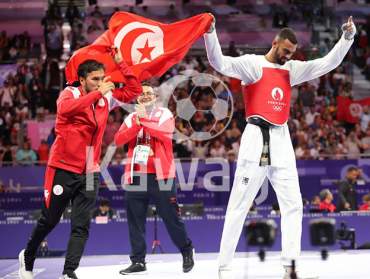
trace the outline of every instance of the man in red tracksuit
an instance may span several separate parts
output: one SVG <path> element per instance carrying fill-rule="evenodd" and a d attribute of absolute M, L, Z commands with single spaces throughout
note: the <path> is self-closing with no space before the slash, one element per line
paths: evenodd
<path fill-rule="evenodd" d="M 141 86 L 137 79 L 122 59 L 121 52 L 116 49 L 114 59 L 126 81 L 125 86 L 116 90 L 114 85 L 105 74 L 104 65 L 94 60 L 87 60 L 78 66 L 79 87 L 68 86 L 61 92 L 57 102 L 57 111 L 55 128 L 56 138 L 51 150 L 46 170 L 44 188 L 45 203 L 39 220 L 27 244 L 26 249 L 21 251 L 19 255 L 20 266 L 19 275 L 21 279 L 33 279 L 32 271 L 37 250 L 40 244 L 59 222 L 61 216 L 68 204 L 72 201 L 71 231 L 62 278 L 77 278 L 75 271 L 79 264 L 89 232 L 90 218 L 90 211 L 95 205 L 99 180 L 99 162 L 102 140 L 109 112 L 114 106 L 116 101 L 127 102 L 138 96 L 141 92 Z M 88 174 L 94 178 L 91 184 Z"/>
<path fill-rule="evenodd" d="M 188 272 L 194 267 L 192 241 L 188 238 L 183 221 L 181 221 L 176 197 L 175 176 L 175 167 L 173 158 L 172 141 L 174 129 L 174 118 L 171 112 L 166 108 L 158 107 L 154 105 L 156 98 L 152 87 L 144 85 L 142 91 L 142 95 L 138 97 L 138 104 L 135 112 L 130 114 L 125 120 L 115 137 L 115 144 L 120 145 L 128 143 L 128 161 L 125 167 L 125 176 L 127 212 L 131 250 L 130 258 L 133 264 L 120 272 L 121 275 L 146 273 L 145 257 L 146 253 L 145 232 L 145 224 L 149 201 L 152 198 L 159 214 L 164 222 L 172 240 L 183 256 L 183 272 Z"/>

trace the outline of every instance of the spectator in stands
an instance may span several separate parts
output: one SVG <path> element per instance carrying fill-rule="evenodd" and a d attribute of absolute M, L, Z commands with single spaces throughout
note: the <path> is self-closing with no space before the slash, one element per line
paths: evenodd
<path fill-rule="evenodd" d="M 0 180 L 0 195 L 2 193 L 6 193 L 7 191 L 7 189 L 6 189 L 4 184 L 2 180 Z M 1 153 L 0 156 L 1 157 Z M 0 160 L 1 162 L 1 159 Z"/>
<path fill-rule="evenodd" d="M 222 145 L 219 139 L 216 139 L 211 145 L 209 152 L 209 154 L 211 157 L 224 158 L 226 154 L 226 151 L 224 145 Z"/>
<path fill-rule="evenodd" d="M 368 130 L 370 121 L 370 106 L 363 106 L 363 110 L 360 118 L 361 128 L 362 131 L 365 132 Z"/>
<path fill-rule="evenodd" d="M 94 9 L 90 14 L 90 16 L 97 18 L 103 18 L 104 16 L 100 9 L 100 8 L 97 4 L 94 8 Z"/>
<path fill-rule="evenodd" d="M 13 161 L 13 153 L 11 147 L 12 146 L 8 143 L 5 143 L 2 149 L 2 153 L 0 156 L 0 166 L 8 166 L 12 165 Z"/>
<path fill-rule="evenodd" d="M 295 152 L 297 159 L 310 159 L 311 157 L 310 150 L 306 142 L 302 142 L 296 149 Z"/>
<path fill-rule="evenodd" d="M 23 120 L 28 119 L 28 113 L 29 115 L 28 106 L 26 106 L 26 104 L 20 102 L 20 104 L 19 102 L 15 109 L 16 118 L 21 119 Z"/>
<path fill-rule="evenodd" d="M 107 219 L 112 219 L 114 214 L 114 212 L 112 208 L 110 207 L 110 203 L 108 199 L 102 198 L 99 203 L 99 207 L 94 210 L 92 216 L 94 218 L 98 217 L 99 216 L 106 216 L 109 218 Z"/>
<path fill-rule="evenodd" d="M 363 151 L 363 153 L 362 154 L 367 157 L 370 157 L 370 125 L 369 125 L 365 135 L 364 136 L 361 140 L 361 147 Z"/>
<path fill-rule="evenodd" d="M 227 159 L 229 163 L 231 163 L 236 162 L 237 156 L 236 158 L 236 154 L 234 150 L 231 150 L 227 151 Z"/>
<path fill-rule="evenodd" d="M 187 70 L 194 70 L 199 64 L 196 59 L 189 55 L 187 55 L 183 61 L 179 64 L 180 67 L 184 67 L 186 71 Z"/>
<path fill-rule="evenodd" d="M 209 142 L 203 141 L 195 141 L 193 146 L 192 155 L 190 155 L 194 158 L 204 159 L 207 157 L 208 151 Z"/>
<path fill-rule="evenodd" d="M 348 97 L 352 98 L 353 94 L 352 89 L 352 83 L 348 82 L 343 82 L 343 83 L 341 82 L 339 91 L 339 95 L 342 96 Z"/>
<path fill-rule="evenodd" d="M 316 111 L 314 106 L 313 106 L 308 109 L 306 109 L 307 111 L 307 113 L 305 113 L 305 120 L 307 125 L 310 126 L 315 123 L 314 122 L 314 121 L 317 116 L 320 116 L 320 114 Z M 320 119 L 319 117 L 318 119 Z"/>
<path fill-rule="evenodd" d="M 81 18 L 81 14 L 77 6 L 75 5 L 73 0 L 70 0 L 68 4 L 68 6 L 65 13 L 65 17 L 68 21 L 71 27 L 76 19 Z"/>
<path fill-rule="evenodd" d="M 43 107 L 39 107 L 38 109 L 37 107 L 36 114 L 36 121 L 40 122 L 44 122 L 45 120 L 46 112 L 44 108 Z"/>
<path fill-rule="evenodd" d="M 368 195 L 364 195 L 362 199 L 363 203 L 359 208 L 360 211 L 370 211 L 370 194 L 366 194 Z"/>
<path fill-rule="evenodd" d="M 370 48 L 368 47 L 365 52 L 361 60 L 364 60 L 365 62 L 362 68 L 363 68 L 363 70 L 362 72 L 365 76 L 367 80 L 370 80 Z"/>
<path fill-rule="evenodd" d="M 273 12 L 274 10 L 273 19 L 273 27 L 278 28 L 280 28 L 287 27 L 289 19 L 288 18 L 287 14 L 284 9 L 283 7 L 280 7 L 275 4 L 274 5 Z"/>
<path fill-rule="evenodd" d="M 48 26 L 45 44 L 48 57 L 53 58 L 59 59 L 62 53 L 63 49 L 63 35 L 60 26 L 54 23 Z"/>
<path fill-rule="evenodd" d="M 60 72 L 58 60 L 54 58 L 55 59 L 47 59 L 43 67 L 43 75 L 45 79 L 45 86 L 46 90 L 45 94 L 47 99 L 47 107 L 51 113 L 55 113 L 56 111 L 56 101 L 59 95 L 59 93 L 62 88 L 62 81 L 61 72 Z"/>
<path fill-rule="evenodd" d="M 54 3 L 55 4 L 50 4 L 47 11 L 47 18 L 51 20 L 60 20 L 62 19 L 62 15 L 61 11 L 60 6 Z"/>
<path fill-rule="evenodd" d="M 320 212 L 320 205 L 321 201 L 320 196 L 313 196 L 313 199 L 312 197 L 311 202 L 309 207 L 309 209 L 310 207 L 309 212 L 312 213 Z"/>
<path fill-rule="evenodd" d="M 367 34 L 366 30 L 363 29 L 359 31 L 358 46 L 360 49 L 364 51 L 369 45 Z"/>
<path fill-rule="evenodd" d="M 15 45 L 19 52 L 19 57 L 22 58 L 26 58 L 29 54 L 29 52 L 31 48 L 31 39 L 27 31 L 24 31 L 24 32 L 18 35 L 17 38 Z"/>
<path fill-rule="evenodd" d="M 0 61 L 4 60 L 5 56 L 6 55 L 9 43 L 9 40 L 7 36 L 7 32 L 3 30 L 0 35 Z"/>
<path fill-rule="evenodd" d="M 354 131 L 352 131 L 348 136 L 345 141 L 344 144 L 348 152 L 347 154 L 348 154 L 347 158 L 350 159 L 355 159 L 359 158 L 360 152 L 361 154 L 360 149 L 361 144 L 360 140 Z"/>
<path fill-rule="evenodd" d="M 39 70 L 35 68 L 33 71 L 33 76 L 29 82 L 28 89 L 29 94 L 30 98 L 30 104 L 29 104 L 31 111 L 31 115 L 33 119 L 36 115 L 36 112 L 37 108 L 44 106 L 45 99 L 44 88 L 43 82 L 42 82 L 40 77 Z"/>
<path fill-rule="evenodd" d="M 6 151 L 4 144 L 3 146 L 3 141 L 0 137 L 0 166 L 4 165 L 3 164 L 3 160 L 5 152 L 5 149 Z"/>
<path fill-rule="evenodd" d="M 339 182 L 338 197 L 338 203 L 337 207 L 338 211 L 355 210 L 357 210 L 358 206 L 357 205 L 357 200 L 356 189 L 355 189 L 357 181 L 360 175 L 360 171 L 358 168 L 354 167 L 350 167 L 347 171 L 346 178 L 343 180 Z"/>
<path fill-rule="evenodd" d="M 13 107 L 15 99 L 15 88 L 10 85 L 8 80 L 7 80 L 5 81 L 4 82 L 3 87 L 0 88 L 0 106 L 3 107 L 4 107 L 6 103 L 7 103 L 9 107 Z"/>
<path fill-rule="evenodd" d="M 333 196 L 330 190 L 328 189 L 323 189 L 320 193 L 320 199 L 319 210 L 322 212 L 333 212 L 336 210 L 336 206 L 332 203 L 333 199 Z"/>
<path fill-rule="evenodd" d="M 189 149 L 189 139 L 180 139 L 180 138 L 176 140 L 174 148 L 174 150 L 177 152 L 175 153 L 177 158 L 190 158 L 192 153 Z M 181 130 L 184 135 L 190 135 L 186 132 L 187 130 L 185 129 L 183 129 Z"/>
<path fill-rule="evenodd" d="M 233 119 L 231 122 L 230 128 L 227 130 L 230 131 L 230 135 L 229 139 L 231 140 L 231 143 L 238 141 L 238 140 L 241 136 L 242 133 L 241 132 L 240 128 L 238 127 L 238 123 L 236 119 Z"/>
<path fill-rule="evenodd" d="M 24 165 L 32 164 L 36 162 L 37 160 L 37 156 L 35 152 L 31 148 L 30 142 L 29 141 L 25 141 L 22 148 L 19 148 L 16 154 L 16 159 L 17 163 Z"/>
<path fill-rule="evenodd" d="M 101 31 L 102 29 L 102 28 L 98 23 L 96 19 L 93 19 L 91 23 L 88 27 L 87 32 L 89 34 L 97 31 Z"/>
<path fill-rule="evenodd" d="M 315 95 L 315 90 L 313 86 L 306 82 L 299 87 L 298 100 L 303 106 L 304 107 L 310 107 L 314 105 Z"/>

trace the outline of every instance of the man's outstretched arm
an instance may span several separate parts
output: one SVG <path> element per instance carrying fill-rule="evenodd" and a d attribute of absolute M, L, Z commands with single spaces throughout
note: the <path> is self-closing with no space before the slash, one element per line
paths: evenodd
<path fill-rule="evenodd" d="M 245 82 L 253 81 L 253 77 L 252 72 L 254 68 L 251 59 L 249 59 L 250 55 L 245 55 L 237 57 L 224 56 L 215 30 L 215 18 L 212 23 L 208 32 L 204 36 L 205 43 L 207 55 L 210 65 L 217 71 L 224 75 L 242 80 Z"/>
<path fill-rule="evenodd" d="M 317 78 L 331 71 L 339 66 L 343 60 L 350 48 L 353 43 L 355 34 L 356 32 L 356 28 L 352 20 L 352 17 L 349 17 L 348 21 L 342 27 L 343 33 L 340 39 L 332 49 L 327 55 L 321 58 L 309 61 L 291 61 L 292 65 L 291 76 L 291 84 L 292 86 Z"/>

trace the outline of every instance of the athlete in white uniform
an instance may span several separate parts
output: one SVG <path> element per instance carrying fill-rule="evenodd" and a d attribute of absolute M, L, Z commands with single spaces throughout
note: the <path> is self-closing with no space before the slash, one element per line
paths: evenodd
<path fill-rule="evenodd" d="M 282 29 L 275 38 L 269 52 L 265 55 L 248 54 L 238 57 L 223 56 L 214 26 L 215 19 L 208 32 L 204 35 L 208 59 L 213 68 L 224 75 L 242 80 L 247 86 L 247 91 L 244 95 L 246 106 L 246 117 L 249 123 L 243 132 L 233 187 L 231 192 L 227 209 L 220 247 L 219 262 L 219 279 L 232 278 L 231 264 L 246 216 L 266 176 L 271 183 L 277 195 L 281 213 L 282 253 L 282 261 L 286 271 L 285 278 L 290 278 L 291 263 L 298 258 L 301 250 L 301 237 L 303 208 L 294 153 L 287 124 L 289 115 L 290 95 L 291 87 L 319 77 L 338 67 L 352 45 L 356 29 L 351 16 L 342 27 L 343 35 L 330 52 L 324 57 L 310 61 L 289 60 L 297 48 L 297 41 L 293 30 L 288 28 Z M 265 125 L 265 131 L 260 127 Z"/>

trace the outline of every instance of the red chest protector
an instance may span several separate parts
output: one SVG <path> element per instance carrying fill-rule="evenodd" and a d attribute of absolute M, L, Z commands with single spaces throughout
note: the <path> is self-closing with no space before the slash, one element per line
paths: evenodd
<path fill-rule="evenodd" d="M 290 109 L 291 90 L 289 72 L 288 70 L 269 68 L 263 68 L 263 71 L 261 79 L 252 84 L 245 86 L 244 91 L 244 99 L 246 111 L 246 117 L 255 116 L 260 116 L 271 123 L 278 125 L 282 125 L 288 121 Z"/>

